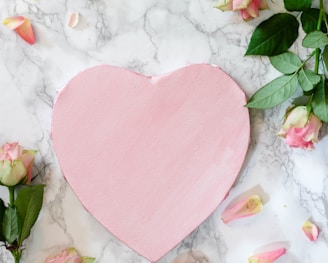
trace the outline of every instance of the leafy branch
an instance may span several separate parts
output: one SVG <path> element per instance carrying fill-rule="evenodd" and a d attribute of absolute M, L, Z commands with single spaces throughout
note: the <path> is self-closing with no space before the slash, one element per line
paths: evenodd
<path fill-rule="evenodd" d="M 250 108 L 266 109 L 276 106 L 291 98 L 300 87 L 304 96 L 307 100 L 311 111 L 324 122 L 328 122 L 328 102 L 326 73 L 328 66 L 328 28 L 327 15 L 324 9 L 323 0 L 320 0 L 320 8 L 311 8 L 312 0 L 284 0 L 285 7 L 288 13 L 282 13 L 276 14 L 259 24 L 253 33 L 247 50 L 245 55 L 255 55 L 268 56 L 272 65 L 283 74 L 262 87 L 250 98 L 246 106 Z M 306 35 L 302 41 L 302 46 L 306 48 L 315 49 L 304 61 L 297 55 L 288 50 L 298 37 L 298 32 L 300 23 Z M 314 66 L 311 70 L 307 66 L 307 61 L 314 59 Z"/>

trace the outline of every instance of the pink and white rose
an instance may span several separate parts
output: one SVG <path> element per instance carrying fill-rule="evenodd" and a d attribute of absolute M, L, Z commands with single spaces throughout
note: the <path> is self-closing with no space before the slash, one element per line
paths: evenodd
<path fill-rule="evenodd" d="M 0 183 L 7 186 L 13 186 L 22 183 L 29 184 L 32 178 L 32 168 L 34 159 L 37 151 L 33 150 L 26 150 L 16 142 L 12 143 L 7 143 L 3 145 L 0 149 Z"/>
<path fill-rule="evenodd" d="M 80 256 L 75 248 L 67 248 L 69 249 L 62 250 L 60 254 L 55 256 L 49 257 L 46 259 L 45 263 L 93 263 L 95 260 L 95 258 L 87 257 L 83 256 L 83 257 Z"/>
<path fill-rule="evenodd" d="M 241 17 L 245 20 L 250 20 L 254 18 L 259 16 L 259 10 L 269 9 L 266 0 L 220 0 L 216 3 L 215 7 L 223 11 L 240 11 Z"/>
<path fill-rule="evenodd" d="M 283 124 L 278 134 L 280 137 L 286 138 L 286 142 L 289 146 L 294 147 L 311 150 L 314 149 L 314 143 L 318 142 L 318 137 L 319 131 L 322 125 L 321 120 L 315 115 L 311 112 L 309 112 L 306 106 L 298 106 L 287 110 Z"/>

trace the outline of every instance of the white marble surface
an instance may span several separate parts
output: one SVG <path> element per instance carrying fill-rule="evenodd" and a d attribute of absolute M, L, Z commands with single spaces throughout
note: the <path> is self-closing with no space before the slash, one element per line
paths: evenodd
<path fill-rule="evenodd" d="M 147 75 L 160 75 L 191 63 L 209 63 L 217 65 L 232 76 L 248 96 L 278 74 L 270 65 L 266 58 L 243 57 L 254 27 L 266 17 L 281 9 L 281 0 L 269 3 L 274 11 L 263 11 L 260 18 L 247 23 L 243 22 L 238 14 L 229 12 L 224 13 L 213 8 L 214 0 L 141 0 L 137 1 L 117 0 L 11 0 L 0 2 L 0 19 L 14 15 L 23 15 L 31 19 L 35 31 L 37 42 L 31 46 L 22 41 L 15 33 L 4 26 L 0 25 L 0 143 L 17 140 L 26 147 L 38 149 L 40 153 L 36 162 L 36 169 L 46 164 L 50 164 L 40 180 L 47 184 L 42 212 L 27 242 L 23 258 L 24 263 L 43 262 L 48 255 L 70 246 L 76 247 L 82 254 L 96 257 L 98 263 L 147 263 L 148 261 L 122 244 L 99 224 L 83 208 L 66 183 L 55 158 L 50 137 L 50 126 L 53 103 L 57 90 L 63 87 L 74 75 L 91 66 L 102 64 L 119 65 Z M 288 253 L 275 262 L 301 263 L 321 263 L 328 255 L 328 204 L 327 191 L 328 139 L 326 127 L 322 129 L 320 141 L 312 152 L 288 148 L 282 140 L 276 136 L 287 103 L 274 109 L 263 111 L 251 110 L 251 143 L 244 166 L 229 196 L 208 219 L 158 262 L 165 263 L 171 262 L 178 254 L 193 250 L 202 251 L 211 263 L 232 263 L 247 262 L 247 257 L 261 250 L 285 246 Z M 248 193 L 259 193 L 264 201 L 264 211 L 257 216 L 236 221 L 226 225 L 220 219 L 221 212 L 228 204 Z M 319 239 L 312 244 L 301 231 L 301 226 L 306 219 L 310 219 L 321 228 Z M 69 14 L 74 11 L 79 12 L 82 17 L 77 28 L 71 28 L 67 26 Z M 12 262 L 9 255 L 0 249 L 0 262 Z M 298 43 L 292 48 L 305 54 Z M 6 191 L 0 190 L 1 197 L 6 198 Z"/>

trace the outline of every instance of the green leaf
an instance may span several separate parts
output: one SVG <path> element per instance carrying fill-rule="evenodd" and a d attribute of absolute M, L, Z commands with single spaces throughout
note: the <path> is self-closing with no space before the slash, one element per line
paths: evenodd
<path fill-rule="evenodd" d="M 2 226 L 3 224 L 3 220 L 5 212 L 5 210 L 6 208 L 4 203 L 2 199 L 0 199 L 0 226 Z M 0 227 L 0 241 L 4 241 L 6 240 L 3 234 L 3 230 L 2 232 L 3 229 Z"/>
<path fill-rule="evenodd" d="M 326 70 L 328 70 L 328 46 L 326 46 L 323 51 L 322 56 L 324 64 L 325 64 Z"/>
<path fill-rule="evenodd" d="M 320 9 L 312 8 L 302 11 L 301 18 L 302 27 L 305 33 L 309 33 L 313 31 L 317 30 L 317 26 L 320 12 Z M 326 32 L 327 32 L 324 21 L 322 21 L 321 27 L 321 31 Z"/>
<path fill-rule="evenodd" d="M 11 244 L 18 238 L 19 234 L 19 221 L 17 213 L 15 208 L 11 207 L 7 207 L 4 214 L 2 225 L 3 230 L 3 234 L 6 240 L 9 244 Z"/>
<path fill-rule="evenodd" d="M 293 53 L 290 52 L 286 52 L 279 55 L 274 56 L 270 57 L 270 61 L 271 63 L 276 69 L 282 73 L 287 74 L 291 74 L 295 72 L 301 67 L 302 63 L 301 59 L 296 55 Z"/>
<path fill-rule="evenodd" d="M 322 120 L 322 121 L 327 122 L 328 122 L 328 105 L 327 90 L 327 86 L 324 78 L 322 78 L 322 79 L 318 85 L 312 101 L 312 106 L 314 114 Z"/>
<path fill-rule="evenodd" d="M 26 188 L 22 189 L 18 192 L 17 197 L 15 203 L 18 213 L 22 221 L 22 229 L 21 234 L 18 241 L 20 246 L 24 240 L 30 235 L 30 231 L 37 219 L 42 206 L 43 199 L 44 185 L 37 185 Z"/>
<path fill-rule="evenodd" d="M 284 4 L 286 9 L 289 11 L 303 11 L 311 7 L 312 1 L 313 0 L 284 0 Z"/>
<path fill-rule="evenodd" d="M 328 38 L 327 34 L 320 31 L 314 31 L 309 33 L 303 38 L 302 45 L 307 48 L 321 48 L 326 46 L 327 44 L 328 46 Z"/>
<path fill-rule="evenodd" d="M 311 90 L 319 83 L 321 79 L 319 75 L 315 74 L 313 71 L 307 70 L 302 69 L 298 74 L 298 80 L 301 87 L 306 92 Z"/>
<path fill-rule="evenodd" d="M 263 55 L 272 56 L 280 54 L 287 51 L 288 49 L 298 37 L 298 30 L 299 24 L 297 20 L 293 15 L 286 13 L 280 13 L 272 16 L 268 19 L 259 24 L 253 33 L 247 50 L 245 55 Z"/>
<path fill-rule="evenodd" d="M 294 99 L 293 100 L 291 104 L 297 106 L 303 106 L 307 104 L 309 100 L 309 96 L 303 96 L 305 95 L 298 97 Z"/>
<path fill-rule="evenodd" d="M 273 107 L 283 102 L 289 98 L 294 94 L 298 87 L 298 83 L 296 74 L 292 75 L 285 75 L 277 78 L 272 81 L 264 86 L 254 94 L 246 105 L 247 107 L 252 108 L 264 109 Z"/>

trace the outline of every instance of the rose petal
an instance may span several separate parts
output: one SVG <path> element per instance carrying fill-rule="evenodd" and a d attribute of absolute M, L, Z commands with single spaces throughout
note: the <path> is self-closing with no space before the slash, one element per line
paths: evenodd
<path fill-rule="evenodd" d="M 2 23 L 7 26 L 11 29 L 14 30 L 20 26 L 24 23 L 25 19 L 23 16 L 11 16 L 13 17 L 8 17 L 4 19 Z"/>
<path fill-rule="evenodd" d="M 70 16 L 69 22 L 68 25 L 73 28 L 77 26 L 79 22 L 79 13 L 75 12 L 73 12 Z"/>
<path fill-rule="evenodd" d="M 251 2 L 247 8 L 245 10 L 250 16 L 252 18 L 258 17 L 259 15 L 259 9 L 257 3 L 256 4 L 253 0 L 253 2 Z"/>
<path fill-rule="evenodd" d="M 309 221 L 305 221 L 302 227 L 302 229 L 303 231 L 310 241 L 314 241 L 317 240 L 319 234 L 319 230 L 317 226 L 313 223 Z"/>
<path fill-rule="evenodd" d="M 305 141 L 303 137 L 305 136 L 306 128 L 300 129 L 302 128 L 291 128 L 288 132 L 286 136 L 286 143 L 291 147 L 300 148 L 310 150 L 314 149 L 314 146 L 312 141 Z"/>
<path fill-rule="evenodd" d="M 245 9 L 251 4 L 253 0 L 234 0 L 233 3 L 233 9 L 234 11 L 239 10 Z"/>
<path fill-rule="evenodd" d="M 252 196 L 244 199 L 231 208 L 224 211 L 223 212 L 221 216 L 224 223 L 228 223 L 236 219 L 250 216 L 254 215 L 262 211 L 263 205 L 261 201 L 261 199 L 258 195 L 254 195 Z"/>
<path fill-rule="evenodd" d="M 21 160 L 22 161 L 27 173 L 26 176 L 26 182 L 24 183 L 28 184 L 31 182 L 32 176 L 33 163 L 35 156 L 37 153 L 37 151 L 33 150 L 24 150 L 23 153 L 20 158 Z"/>
<path fill-rule="evenodd" d="M 279 248 L 279 249 L 268 251 L 258 254 L 252 256 L 248 258 L 249 263 L 271 263 L 281 256 L 286 252 L 285 248 Z"/>
<path fill-rule="evenodd" d="M 33 29 L 29 19 L 25 18 L 25 20 L 23 24 L 17 28 L 15 29 L 19 36 L 23 39 L 28 43 L 31 45 L 35 43 L 35 39 Z"/>

